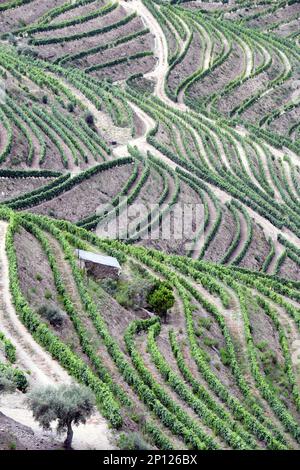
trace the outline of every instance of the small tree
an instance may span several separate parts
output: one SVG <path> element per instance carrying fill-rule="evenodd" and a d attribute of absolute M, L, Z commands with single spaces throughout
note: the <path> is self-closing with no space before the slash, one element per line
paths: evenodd
<path fill-rule="evenodd" d="M 77 385 L 64 385 L 57 387 L 46 387 L 34 390 L 29 396 L 28 401 L 34 417 L 44 429 L 49 429 L 52 422 L 57 420 L 57 433 L 67 432 L 67 436 L 64 442 L 64 448 L 71 449 L 73 434 L 72 424 L 77 425 L 86 422 L 87 418 L 90 417 L 94 409 L 95 401 L 94 397 L 90 391 L 85 387 Z"/>
<path fill-rule="evenodd" d="M 158 282 L 153 289 L 149 294 L 147 299 L 149 307 L 162 318 L 166 319 L 166 316 L 169 309 L 172 308 L 175 302 L 175 298 L 171 288 L 166 282 Z"/>
<path fill-rule="evenodd" d="M 74 113 L 75 105 L 73 102 L 69 102 L 67 106 L 68 111 L 72 113 L 73 111 Z"/>
<path fill-rule="evenodd" d="M 86 112 L 85 119 L 86 123 L 91 127 L 95 126 L 94 125 L 94 118 L 93 113 L 92 115 L 89 111 L 87 114 Z"/>

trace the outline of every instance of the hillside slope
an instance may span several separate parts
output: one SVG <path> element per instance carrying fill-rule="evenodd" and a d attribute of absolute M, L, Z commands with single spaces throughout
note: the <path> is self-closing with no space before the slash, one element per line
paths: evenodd
<path fill-rule="evenodd" d="M 53 384 L 76 380 L 88 386 L 95 394 L 100 415 L 95 414 L 95 426 L 103 427 L 104 437 L 100 447 L 126 445 L 164 449 L 298 449 L 300 443 L 299 334 L 300 304 L 300 188 L 299 3 L 293 1 L 179 2 L 143 0 L 12 1 L 0 3 L 0 220 L 1 293 L 0 331 L 16 348 L 17 364 L 10 364 L 5 354 L 0 354 L 0 364 L 24 371 L 30 387 L 49 382 Z M 74 255 L 75 247 L 116 256 L 123 267 L 121 277 L 115 283 L 92 278 L 82 272 Z M 165 280 L 171 287 L 176 300 L 165 322 L 150 311 L 145 295 L 158 280 Z M 173 209 L 193 206 L 199 217 L 190 222 L 193 232 L 176 235 L 177 218 L 170 233 L 163 237 L 165 225 Z M 54 328 L 41 314 L 44 307 L 59 309 L 64 313 L 63 329 Z M 118 240 L 105 238 L 105 230 L 111 220 L 121 224 L 128 209 L 130 226 L 118 232 Z M 130 444 L 122 435 L 139 436 L 139 444 Z M 143 213 L 139 218 L 135 212 L 138 206 Z M 108 423 L 116 430 L 110 434 Z"/>

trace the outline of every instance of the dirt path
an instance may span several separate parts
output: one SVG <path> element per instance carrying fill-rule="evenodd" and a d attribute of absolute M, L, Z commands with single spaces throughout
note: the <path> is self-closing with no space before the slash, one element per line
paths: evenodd
<path fill-rule="evenodd" d="M 278 243 L 277 242 L 274 246 L 275 252 L 273 257 L 270 263 L 266 272 L 271 275 L 276 274 L 274 273 L 277 262 L 279 258 L 282 254 L 285 249 L 283 246 Z"/>
<path fill-rule="evenodd" d="M 244 51 L 245 63 L 244 78 L 248 78 L 250 75 L 252 71 L 253 67 L 253 57 L 252 52 L 248 44 L 244 41 L 243 42 L 243 49 Z"/>
<path fill-rule="evenodd" d="M 124 0 L 120 0 L 120 3 L 128 12 L 137 11 L 148 28 L 155 38 L 155 45 L 156 55 L 158 59 L 157 64 L 154 70 L 145 75 L 146 78 L 152 78 L 156 80 L 155 95 L 158 97 L 168 105 L 174 107 L 174 102 L 168 98 L 165 92 L 165 78 L 169 67 L 168 60 L 168 50 L 167 41 L 160 26 L 151 13 L 140 0 L 131 0 L 130 4 Z M 186 105 L 177 102 L 176 107 L 184 112 L 188 109 Z"/>
<path fill-rule="evenodd" d="M 269 168 L 267 162 L 267 157 L 265 151 L 258 143 L 254 142 L 254 146 L 256 149 L 261 159 L 266 177 L 266 179 L 271 189 L 274 191 L 275 199 L 277 202 L 281 203 L 283 202 L 282 197 L 279 192 L 271 176 Z"/>
<path fill-rule="evenodd" d="M 213 49 L 213 44 L 210 36 L 207 31 L 204 27 L 200 25 L 199 29 L 200 29 L 203 35 L 204 39 L 206 43 L 205 52 L 203 59 L 203 71 L 207 70 L 209 68 L 211 60 Z"/>
<path fill-rule="evenodd" d="M 199 257 L 205 242 L 206 238 L 209 234 L 210 233 L 215 222 L 216 221 L 218 212 L 216 207 L 215 206 L 214 202 L 208 194 L 208 193 L 204 192 L 208 206 L 209 216 L 209 221 L 207 226 L 204 232 L 202 231 L 195 244 L 193 248 L 192 256 L 192 259 L 198 259 Z"/>
<path fill-rule="evenodd" d="M 40 169 L 40 163 L 39 165 L 41 154 L 41 148 L 39 140 L 33 132 L 31 132 L 31 137 L 34 150 L 34 153 L 31 165 L 31 169 Z"/>

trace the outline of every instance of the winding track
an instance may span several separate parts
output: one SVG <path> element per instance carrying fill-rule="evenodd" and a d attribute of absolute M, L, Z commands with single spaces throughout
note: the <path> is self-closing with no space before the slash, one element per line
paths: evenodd
<path fill-rule="evenodd" d="M 128 12 L 137 11 L 148 28 L 155 38 L 156 57 L 158 58 L 157 65 L 154 70 L 145 75 L 146 78 L 152 78 L 156 80 L 156 85 L 154 95 L 162 100 L 167 105 L 172 107 L 175 106 L 182 111 L 187 111 L 188 109 L 186 105 L 182 103 L 175 103 L 166 95 L 164 87 L 166 75 L 169 67 L 168 62 L 168 48 L 166 39 L 160 26 L 149 10 L 144 5 L 141 0 L 133 0 L 129 3 L 123 0 L 120 0 L 120 3 Z"/>
<path fill-rule="evenodd" d="M 158 59 L 157 64 L 154 70 L 145 75 L 145 77 L 154 79 L 156 83 L 154 95 L 162 101 L 166 105 L 177 109 L 184 112 L 189 112 L 189 108 L 184 103 L 174 102 L 165 94 L 165 79 L 168 69 L 168 51 L 166 39 L 160 26 L 149 10 L 144 5 L 141 0 L 132 0 L 129 4 L 124 0 L 120 0 L 120 3 L 128 12 L 137 11 L 142 18 L 145 24 L 150 30 L 155 37 L 156 55 Z M 171 160 L 148 144 L 147 139 L 147 132 L 155 126 L 155 122 L 147 114 L 134 104 L 130 102 L 129 103 L 133 110 L 144 123 L 146 129 L 144 135 L 136 139 L 132 139 L 127 143 L 132 146 L 137 146 L 142 153 L 149 150 L 156 156 L 160 158 L 166 163 L 174 169 L 177 165 Z M 287 240 L 294 244 L 299 245 L 299 238 L 287 229 L 280 230 L 271 224 L 269 221 L 247 206 L 245 206 L 250 216 L 256 220 L 262 227 L 265 233 L 266 238 L 272 238 L 273 242 L 277 245 L 277 238 L 278 234 L 283 232 Z M 214 192 L 219 199 L 224 202 L 232 200 L 231 196 L 224 191 L 208 183 L 206 183 Z M 113 151 L 116 156 L 123 156 L 126 151 L 126 145 L 121 145 Z M 245 157 L 244 152 L 242 152 L 243 162 L 246 166 L 248 175 L 252 175 Z M 284 153 L 283 150 L 271 149 L 278 156 L 282 157 Z M 243 129 L 237 129 L 241 137 L 249 133 Z M 214 119 L 203 117 L 204 121 L 215 123 Z M 291 159 L 295 160 L 295 156 L 291 155 Z M 238 147 L 240 151 L 240 145 Z"/>

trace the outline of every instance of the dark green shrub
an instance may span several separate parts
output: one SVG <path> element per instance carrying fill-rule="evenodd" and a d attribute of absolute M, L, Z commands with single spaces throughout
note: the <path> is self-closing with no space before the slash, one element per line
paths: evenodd
<path fill-rule="evenodd" d="M 52 299 L 52 294 L 50 290 L 46 289 L 45 294 L 45 299 L 49 300 Z"/>
<path fill-rule="evenodd" d="M 57 327 L 61 327 L 63 324 L 65 318 L 65 314 L 59 309 L 58 308 L 46 305 L 43 305 L 43 306 L 39 308 L 38 313 L 43 317 L 47 319 L 52 326 Z"/>
<path fill-rule="evenodd" d="M 200 327 L 202 327 L 208 330 L 210 329 L 212 322 L 212 320 L 208 317 L 201 317 L 198 322 Z"/>
<path fill-rule="evenodd" d="M 175 298 L 171 288 L 168 283 L 159 281 L 155 286 L 148 296 L 147 301 L 150 308 L 152 310 L 160 316 L 165 318 L 167 314 L 168 310 L 172 308 L 175 302 Z"/>
<path fill-rule="evenodd" d="M 205 337 L 203 341 L 206 346 L 210 347 L 215 346 L 213 347 L 218 347 L 218 342 L 217 340 L 213 338 Z"/>
<path fill-rule="evenodd" d="M 94 126 L 94 116 L 89 112 L 87 113 L 86 113 L 85 117 L 85 121 L 90 127 Z"/>
<path fill-rule="evenodd" d="M 230 365 L 230 358 L 229 354 L 227 350 L 223 348 L 220 349 L 220 354 L 221 360 L 223 364 L 223 365 L 228 366 Z"/>
<path fill-rule="evenodd" d="M 70 102 L 69 102 L 67 106 L 67 108 L 69 112 L 73 112 L 75 108 L 75 107 L 74 103 Z"/>
<path fill-rule="evenodd" d="M 151 448 L 144 440 L 140 434 L 136 432 L 125 434 L 127 433 L 121 433 L 118 440 L 117 444 L 120 449 L 123 450 L 151 450 Z"/>

